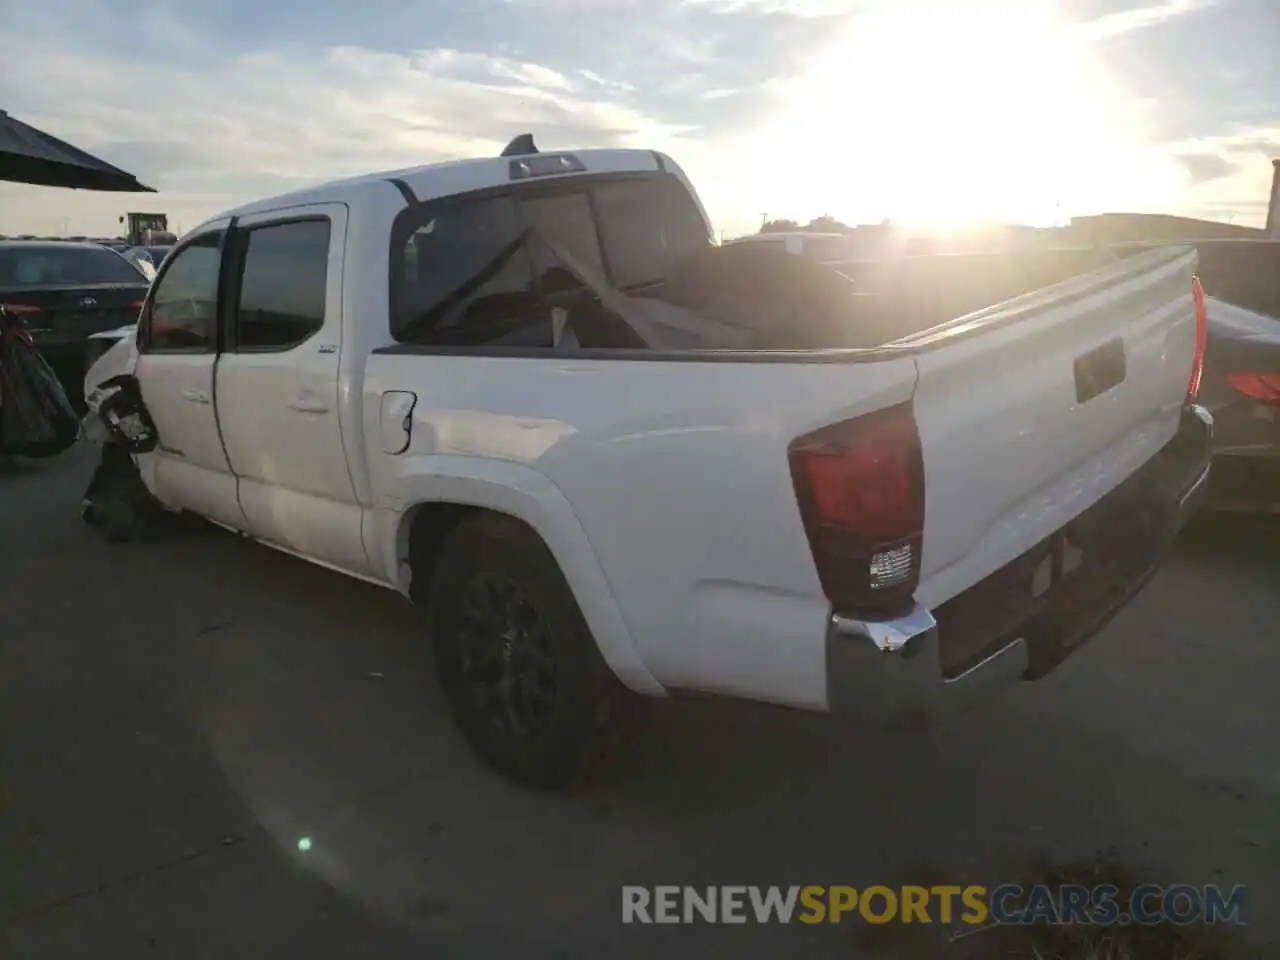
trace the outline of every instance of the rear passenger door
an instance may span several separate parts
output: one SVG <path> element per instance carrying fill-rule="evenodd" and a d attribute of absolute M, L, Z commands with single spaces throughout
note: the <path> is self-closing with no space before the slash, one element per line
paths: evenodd
<path fill-rule="evenodd" d="M 347 222 L 346 204 L 319 204 L 274 211 L 238 219 L 230 258 L 225 347 L 217 368 L 217 410 L 230 465 L 238 480 L 239 500 L 250 534 L 308 558 L 362 575 L 370 569 L 361 538 L 361 513 L 347 463 L 340 420 L 339 375 L 344 252 Z"/>

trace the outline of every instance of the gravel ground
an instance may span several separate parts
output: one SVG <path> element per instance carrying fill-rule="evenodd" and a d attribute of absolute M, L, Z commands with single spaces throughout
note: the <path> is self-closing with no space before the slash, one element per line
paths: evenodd
<path fill-rule="evenodd" d="M 956 883 L 1008 880 L 1016 862 L 1107 857 L 1156 882 L 1248 884 L 1252 940 L 1280 945 L 1280 697 L 1280 523 L 1205 517 L 1154 582 L 1102 634 L 1044 683 L 1016 687 L 939 729 L 885 734 L 815 716 L 745 704 L 693 699 L 661 705 L 649 736 L 608 766 L 590 795 L 568 798 L 529 795 L 497 779 L 473 759 L 448 725 L 432 681 L 419 617 L 401 598 L 208 528 L 150 547 L 104 545 L 78 520 L 77 501 L 90 472 L 91 451 L 77 448 L 55 462 L 0 464 L 0 957 L 92 956 L 203 958 L 374 956 L 701 956 L 721 947 L 741 957 L 863 956 L 845 928 L 622 927 L 620 884 L 862 884 L 944 877 Z"/>

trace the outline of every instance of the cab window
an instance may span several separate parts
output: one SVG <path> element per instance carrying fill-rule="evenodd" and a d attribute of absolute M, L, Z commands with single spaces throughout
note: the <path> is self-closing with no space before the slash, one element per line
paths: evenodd
<path fill-rule="evenodd" d="M 166 264 L 167 268 L 155 283 L 151 305 L 146 322 L 146 348 L 148 352 L 211 352 L 215 349 L 217 293 L 221 254 L 222 230 L 200 235 L 171 256 Z"/>
<path fill-rule="evenodd" d="M 239 351 L 277 351 L 289 349 L 305 341 L 324 326 L 330 240 L 330 221 L 324 218 L 274 223 L 250 227 L 245 231 L 244 250 L 235 309 L 235 348 Z"/>

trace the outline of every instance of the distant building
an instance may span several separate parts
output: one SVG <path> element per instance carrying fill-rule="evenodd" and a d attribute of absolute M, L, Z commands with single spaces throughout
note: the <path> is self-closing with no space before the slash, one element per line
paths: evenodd
<path fill-rule="evenodd" d="M 856 259 L 862 257 L 917 255 L 1026 249 L 1107 246 L 1131 243 L 1164 243 L 1184 241 L 1265 239 L 1266 230 L 1212 221 L 1158 214 L 1108 213 L 1099 215 L 1073 218 L 1068 226 L 1042 228 L 1012 225 L 991 225 L 966 231 L 937 233 L 908 231 L 890 224 L 862 225 L 851 228 L 847 235 L 827 241 L 831 249 L 823 259 Z"/>
<path fill-rule="evenodd" d="M 1126 213 L 1107 213 L 1099 215 L 1073 218 L 1069 227 L 1063 231 L 1063 236 L 1071 241 L 1091 245 L 1103 245 L 1134 242 L 1173 242 L 1186 240 L 1239 239 L 1264 239 L 1266 230 L 1220 222 L 1158 214 Z"/>
<path fill-rule="evenodd" d="M 1215 221 L 1152 213 L 1110 213 L 1072 218 L 1069 225 L 1043 228 L 994 224 L 961 231 L 915 231 L 889 221 L 848 227 L 828 218 L 810 223 L 810 229 L 820 225 L 827 231 L 836 230 L 806 244 L 808 254 L 825 261 L 932 254 L 1079 247 L 1100 247 L 1188 242 L 1280 240 L 1280 159 L 1275 159 L 1266 228 L 1262 229 Z M 813 230 L 802 228 L 798 232 L 777 234 L 784 236 L 812 235 Z M 1202 259 L 1226 254 L 1201 250 Z M 778 226 L 794 226 L 793 221 L 779 221 Z"/>

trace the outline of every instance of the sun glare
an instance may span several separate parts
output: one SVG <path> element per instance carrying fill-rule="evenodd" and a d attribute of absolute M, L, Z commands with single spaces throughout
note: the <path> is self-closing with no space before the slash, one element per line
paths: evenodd
<path fill-rule="evenodd" d="M 822 213 L 953 228 L 989 221 L 1048 224 L 1075 211 L 1139 206 L 1168 185 L 1160 181 L 1159 164 L 1143 147 L 1134 118 L 1123 115 L 1109 81 L 1091 60 L 1083 36 L 1058 20 L 1053 6 L 1043 0 L 887 0 L 856 19 L 846 35 L 834 40 L 802 78 L 788 85 L 780 112 L 755 132 L 756 188 L 764 180 L 771 208 L 805 216 Z"/>

